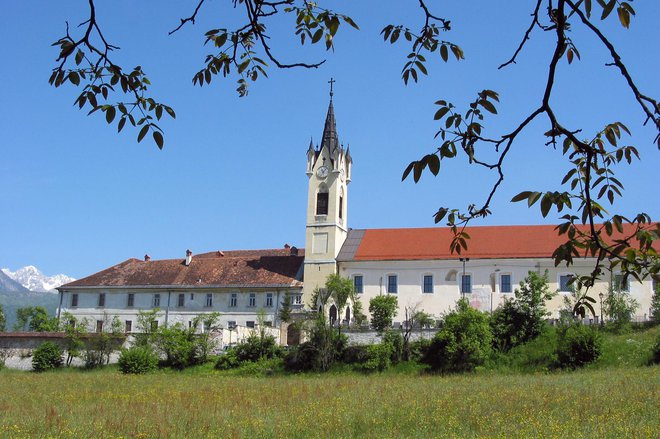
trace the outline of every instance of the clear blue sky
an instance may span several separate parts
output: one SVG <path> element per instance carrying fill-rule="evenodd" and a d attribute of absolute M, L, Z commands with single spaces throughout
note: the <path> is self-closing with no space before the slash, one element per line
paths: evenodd
<path fill-rule="evenodd" d="M 293 25 L 275 25 L 273 50 L 285 61 L 328 59 L 319 70 L 268 70 L 270 78 L 253 84 L 248 98 L 236 97 L 234 80 L 217 79 L 207 88 L 192 87 L 191 79 L 211 49 L 202 45 L 205 30 L 231 25 L 235 17 L 227 1 L 213 0 L 203 7 L 198 23 L 168 37 L 167 32 L 192 11 L 196 2 L 128 1 L 98 1 L 99 21 L 111 43 L 121 47 L 115 58 L 128 68 L 141 64 L 153 83 L 153 95 L 177 110 L 177 121 L 163 123 L 167 140 L 162 152 L 149 140 L 137 145 L 133 130 L 119 134 L 99 116 L 88 117 L 72 105 L 79 90 L 69 85 L 56 90 L 46 83 L 58 52 L 49 45 L 64 34 L 66 19 L 73 27 L 86 17 L 86 2 L 6 2 L 2 4 L 0 102 L 0 267 L 17 268 L 31 263 L 47 274 L 65 273 L 80 278 L 132 257 L 149 254 L 154 258 L 183 257 L 187 247 L 197 253 L 223 249 L 278 248 L 286 243 L 304 247 L 306 193 L 305 154 L 311 136 L 318 143 L 328 103 L 328 78 L 335 77 L 335 108 L 340 140 L 351 149 L 355 168 L 349 196 L 349 225 L 354 228 L 433 227 L 432 215 L 439 205 L 459 207 L 483 201 L 495 177 L 468 165 L 464 157 L 445 163 L 439 177 L 424 176 L 419 184 L 399 181 L 406 164 L 435 149 L 434 100 L 445 99 L 463 107 L 483 87 L 500 91 L 499 115 L 486 121 L 493 134 L 509 130 L 540 103 L 553 34 L 536 32 L 516 64 L 500 71 L 496 67 L 511 56 L 527 26 L 531 7 L 503 7 L 501 2 L 442 2 L 437 14 L 452 19 L 453 31 L 443 36 L 464 48 L 466 61 L 429 62 L 429 76 L 405 87 L 399 75 L 407 53 L 405 46 L 384 44 L 379 34 L 384 25 L 398 22 L 417 27 L 422 17 L 413 2 L 390 1 L 328 2 L 331 7 L 351 15 L 361 27 L 360 32 L 341 26 L 334 53 L 306 46 L 302 50 L 290 31 Z M 628 215 L 644 210 L 657 220 L 660 154 L 653 144 L 653 129 L 642 127 L 643 115 L 615 69 L 602 66 L 610 60 L 591 35 L 577 29 L 571 34 L 583 57 L 573 66 L 561 61 L 554 103 L 564 123 L 592 133 L 610 121 L 621 120 L 634 131 L 628 141 L 639 148 L 643 160 L 617 171 L 626 188 L 617 210 Z M 530 224 L 558 222 L 556 212 L 544 220 L 535 209 L 508 202 L 519 190 L 555 190 L 568 167 L 558 151 L 544 145 L 545 118 L 521 135 L 506 167 L 506 179 L 493 205 L 494 214 L 479 224 Z M 614 41 L 642 91 L 659 98 L 660 2 L 634 2 L 638 14 L 627 32 L 612 18 L 603 30 Z"/>

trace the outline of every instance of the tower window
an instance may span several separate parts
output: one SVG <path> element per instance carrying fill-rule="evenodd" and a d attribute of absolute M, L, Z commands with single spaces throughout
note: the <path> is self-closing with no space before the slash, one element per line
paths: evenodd
<path fill-rule="evenodd" d="M 343 219 L 343 195 L 340 195 L 339 200 L 339 218 L 342 219 Z"/>
<path fill-rule="evenodd" d="M 328 213 L 328 208 L 329 194 L 326 192 L 318 192 L 317 196 L 316 215 L 327 215 Z"/>

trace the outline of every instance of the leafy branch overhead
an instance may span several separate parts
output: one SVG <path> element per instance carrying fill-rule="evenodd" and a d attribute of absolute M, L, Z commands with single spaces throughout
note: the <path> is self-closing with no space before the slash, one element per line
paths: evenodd
<path fill-rule="evenodd" d="M 538 202 L 542 216 L 546 217 L 554 207 L 558 213 L 565 211 L 557 230 L 567 241 L 554 252 L 555 264 L 571 264 L 575 258 L 589 255 L 598 259 L 591 275 L 577 280 L 579 286 L 590 287 L 606 268 L 619 267 L 622 271 L 639 279 L 648 274 L 659 276 L 660 263 L 652 243 L 660 237 L 660 229 L 647 214 L 641 213 L 632 218 L 627 218 L 610 211 L 623 190 L 623 184 L 614 174 L 617 165 L 639 159 L 639 151 L 633 146 L 620 144 L 623 133 L 630 135 L 629 129 L 621 122 L 611 122 L 589 139 L 580 138 L 582 129 L 565 126 L 551 104 L 559 62 L 565 58 L 568 64 L 580 59 L 580 52 L 568 35 L 571 25 L 568 19 L 574 16 L 611 55 L 610 65 L 617 68 L 645 116 L 656 128 L 655 142 L 660 149 L 660 107 L 657 101 L 641 93 L 613 45 L 590 19 L 595 5 L 602 9 L 600 20 L 606 20 L 616 8 L 621 27 L 629 28 L 635 12 L 630 2 L 597 0 L 594 6 L 590 0 L 582 1 L 560 0 L 556 2 L 537 0 L 530 24 L 513 56 L 498 68 L 503 68 L 515 63 L 534 29 L 539 30 L 554 38 L 554 49 L 551 55 L 540 106 L 523 118 L 514 130 L 497 136 L 486 136 L 484 115 L 497 115 L 498 92 L 482 90 L 464 111 L 452 104 L 440 99 L 434 119 L 442 123 L 436 136 L 441 142 L 433 151 L 410 163 L 403 172 L 402 181 L 412 174 L 414 182 L 418 182 L 426 168 L 434 175 L 438 175 L 443 160 L 454 159 L 462 152 L 471 164 L 481 166 L 496 173 L 496 179 L 485 201 L 479 205 L 471 204 L 464 210 L 440 207 L 434 216 L 436 224 L 446 219 L 454 234 L 450 249 L 459 254 L 467 248 L 465 228 L 471 220 L 489 215 L 492 200 L 505 177 L 504 165 L 518 135 L 535 120 L 544 117 L 549 127 L 546 146 L 556 148 L 562 144 L 561 150 L 571 167 L 560 183 L 564 190 L 543 192 L 526 190 L 513 197 L 512 202 L 526 201 L 529 208 Z M 547 15 L 545 24 L 540 14 L 542 4 L 547 4 Z M 633 230 L 624 236 L 623 223 L 634 224 Z M 496 160 L 481 160 L 482 155 L 491 157 L 495 151 Z"/>
<path fill-rule="evenodd" d="M 641 91 L 614 45 L 603 33 L 599 21 L 617 19 L 622 29 L 630 28 L 636 15 L 632 0 L 536 0 L 531 6 L 529 23 L 512 55 L 497 68 L 512 68 L 533 36 L 551 39 L 553 48 L 547 53 L 547 73 L 543 78 L 538 107 L 522 115 L 511 129 L 497 133 L 487 123 L 497 116 L 504 96 L 488 88 L 482 89 L 466 104 L 451 103 L 447 98 L 437 99 L 434 119 L 438 125 L 435 146 L 405 168 L 402 179 L 410 177 L 417 183 L 427 169 L 434 177 L 441 171 L 444 161 L 465 157 L 471 165 L 494 172 L 494 179 L 483 202 L 470 204 L 464 209 L 442 206 L 433 214 L 436 224 L 445 221 L 454 234 L 450 249 L 459 254 L 468 250 L 469 237 L 466 228 L 471 221 L 491 215 L 491 204 L 505 177 L 505 163 L 520 134 L 534 124 L 545 124 L 545 146 L 561 153 L 569 167 L 557 188 L 543 191 L 527 189 L 514 196 L 512 202 L 527 202 L 529 208 L 538 205 L 543 218 L 556 211 L 562 221 L 556 231 L 567 239 L 554 253 L 555 264 L 571 264 L 575 258 L 589 255 L 597 258 L 592 276 L 577 281 L 588 288 L 603 271 L 617 265 L 625 274 L 640 278 L 648 274 L 659 276 L 660 260 L 653 246 L 660 233 L 657 224 L 644 212 L 629 218 L 615 212 L 614 205 L 625 187 L 616 175 L 617 167 L 640 159 L 639 149 L 622 140 L 631 132 L 621 121 L 603 121 L 601 131 L 583 134 L 581 127 L 570 126 L 573 115 L 562 114 L 552 105 L 559 65 L 565 60 L 567 67 L 581 61 L 582 53 L 570 33 L 579 27 L 603 49 L 610 59 L 605 68 L 614 68 L 620 75 L 623 88 L 630 93 L 644 116 L 644 124 L 654 127 L 654 142 L 660 150 L 660 106 L 656 100 Z M 294 21 L 293 37 L 302 44 L 323 44 L 327 52 L 334 49 L 334 42 L 342 24 L 359 29 L 352 18 L 323 7 L 321 1 L 295 0 L 230 0 L 240 17 L 240 24 L 232 28 L 220 25 L 204 34 L 204 44 L 212 49 L 192 79 L 193 85 L 208 86 L 216 75 L 236 78 L 238 96 L 247 96 L 249 83 L 267 75 L 270 65 L 280 69 L 317 68 L 325 62 L 285 62 L 280 59 L 273 48 L 275 37 L 269 30 L 278 17 Z M 93 0 L 88 0 L 90 16 L 79 27 L 82 35 L 74 38 L 67 27 L 66 35 L 53 44 L 59 48 L 57 63 L 49 82 L 56 87 L 69 83 L 83 88 L 75 103 L 80 107 L 104 114 L 108 124 L 117 123 L 118 132 L 128 123 L 137 130 L 139 142 L 150 132 L 157 145 L 163 148 L 163 132 L 156 123 L 165 114 L 175 117 L 173 109 L 148 95 L 150 82 L 141 67 L 125 69 L 112 62 L 110 55 L 118 48 L 107 41 L 98 24 Z M 430 9 L 426 0 L 417 0 L 420 22 L 416 27 L 392 23 L 383 27 L 381 34 L 385 42 L 396 47 L 406 46 L 401 74 L 404 85 L 416 83 L 429 74 L 431 62 L 465 59 L 464 50 L 449 38 L 453 23 Z M 197 0 L 190 16 L 182 19 L 170 34 L 195 21 L 206 5 L 206 0 Z"/>

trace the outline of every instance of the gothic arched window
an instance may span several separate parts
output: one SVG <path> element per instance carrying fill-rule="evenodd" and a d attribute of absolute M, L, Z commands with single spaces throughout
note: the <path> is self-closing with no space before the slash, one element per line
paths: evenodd
<path fill-rule="evenodd" d="M 328 215 L 328 210 L 329 196 L 327 188 L 321 186 L 317 194 L 316 207 L 316 215 Z"/>

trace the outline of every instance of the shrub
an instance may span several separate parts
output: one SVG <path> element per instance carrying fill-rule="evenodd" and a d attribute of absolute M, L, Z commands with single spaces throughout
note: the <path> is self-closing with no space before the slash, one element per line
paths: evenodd
<path fill-rule="evenodd" d="M 653 364 L 660 364 L 660 335 L 659 333 L 656 337 L 655 342 L 653 349 L 653 351 L 652 360 Z"/>
<path fill-rule="evenodd" d="M 431 339 L 421 338 L 417 340 L 410 343 L 410 350 L 411 354 L 410 361 L 421 361 L 424 357 L 428 351 L 431 344 Z"/>
<path fill-rule="evenodd" d="M 123 374 L 143 374 L 154 370 L 158 367 L 159 357 L 155 354 L 151 348 L 142 346 L 134 346 L 128 349 L 122 349 L 118 361 L 119 368 Z"/>
<path fill-rule="evenodd" d="M 305 342 L 291 349 L 284 357 L 284 364 L 285 370 L 294 372 L 307 371 L 312 370 L 317 368 L 318 358 L 318 349 L 310 342 Z"/>
<path fill-rule="evenodd" d="M 397 364 L 402 360 L 403 356 L 403 352 L 404 342 L 403 337 L 399 331 L 393 330 L 386 330 L 383 335 L 382 340 L 382 344 L 389 344 L 391 349 L 391 355 L 390 359 L 392 364 Z"/>
<path fill-rule="evenodd" d="M 536 338 L 524 344 L 516 346 L 507 352 L 497 355 L 492 366 L 495 369 L 513 370 L 517 372 L 526 372 L 547 371 L 556 365 L 557 361 L 556 351 L 557 349 L 557 332 L 553 327 L 547 326 L 545 330 Z"/>
<path fill-rule="evenodd" d="M 257 361 L 263 358 L 266 359 L 281 357 L 281 348 L 278 346 L 274 337 L 270 335 L 265 335 L 261 336 L 256 334 L 252 334 L 245 341 L 239 344 L 234 348 L 237 358 L 240 362 L 253 361 L 251 362 Z"/>
<path fill-rule="evenodd" d="M 40 372 L 61 367 L 63 363 L 63 353 L 59 346 L 54 343 L 48 341 L 43 343 L 34 351 L 32 359 L 32 367 L 35 372 Z"/>
<path fill-rule="evenodd" d="M 388 368 L 391 364 L 391 360 L 393 348 L 391 344 L 387 342 L 383 342 L 379 344 L 369 345 L 367 348 L 367 361 L 362 364 L 362 369 L 369 372 L 382 371 Z"/>
<path fill-rule="evenodd" d="M 368 346 L 364 345 L 353 345 L 351 346 L 347 346 L 344 350 L 341 359 L 342 362 L 346 364 L 355 364 L 364 363 L 368 358 Z"/>
<path fill-rule="evenodd" d="M 427 364 L 435 371 L 446 372 L 455 372 L 472 371 L 478 366 L 482 365 L 491 353 L 492 334 L 490 329 L 488 315 L 471 308 L 466 299 L 460 299 L 457 305 L 457 309 L 447 314 L 441 330 L 435 335 L 423 360 Z"/>
<path fill-rule="evenodd" d="M 590 363 L 598 359 L 602 352 L 603 340 L 601 334 L 595 329 L 589 326 L 577 323 L 560 330 L 559 339 L 556 353 L 559 367 L 576 369 Z"/>
<path fill-rule="evenodd" d="M 228 350 L 223 354 L 219 356 L 214 367 L 219 370 L 227 370 L 239 367 L 241 365 L 241 361 L 238 358 L 236 350 L 233 348 Z"/>

